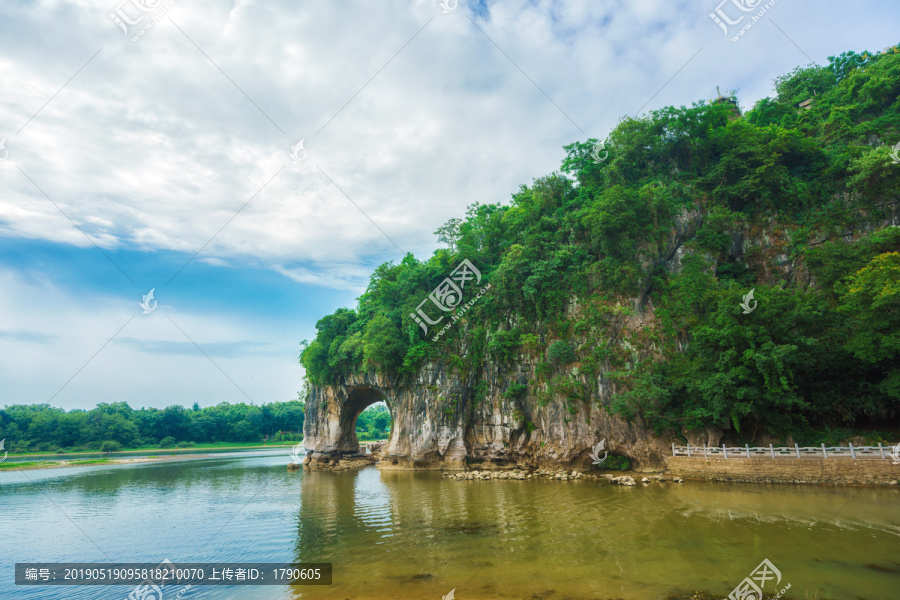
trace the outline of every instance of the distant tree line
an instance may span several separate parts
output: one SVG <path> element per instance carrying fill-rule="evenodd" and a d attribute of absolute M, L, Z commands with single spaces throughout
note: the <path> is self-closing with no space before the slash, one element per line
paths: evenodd
<path fill-rule="evenodd" d="M 0 439 L 5 439 L 5 447 L 9 452 L 72 450 L 114 450 L 122 448 L 149 446 L 169 447 L 216 442 L 261 442 L 267 435 L 269 441 L 302 440 L 305 403 L 299 399 L 258 405 L 220 403 L 214 406 L 201 408 L 195 403 L 191 409 L 176 404 L 163 409 L 151 408 L 132 409 L 127 402 L 101 403 L 91 410 L 75 409 L 68 411 L 45 404 L 7 406 L 0 411 Z"/>
<path fill-rule="evenodd" d="M 361 413 L 358 417 L 356 425 L 357 439 L 363 441 L 382 439 L 387 438 L 390 430 L 391 421 L 390 414 L 387 408 L 384 404 L 376 404 L 371 406 Z"/>

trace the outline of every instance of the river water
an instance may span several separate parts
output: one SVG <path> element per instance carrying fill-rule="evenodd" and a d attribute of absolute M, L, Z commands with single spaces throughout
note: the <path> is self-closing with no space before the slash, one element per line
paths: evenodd
<path fill-rule="evenodd" d="M 781 572 L 780 589 L 790 583 L 789 598 L 896 600 L 900 597 L 900 490 L 893 488 L 835 487 L 699 483 L 658 483 L 630 488 L 585 481 L 450 481 L 433 472 L 381 472 L 374 468 L 342 473 L 287 471 L 288 450 L 236 453 L 173 462 L 0 472 L 0 599 L 126 600 L 134 586 L 73 586 L 33 587 L 12 585 L 15 562 L 303 562 L 332 562 L 333 586 L 194 586 L 182 595 L 183 600 L 268 599 L 439 599 L 453 591 L 458 600 L 498 598 L 541 600 L 663 599 L 668 593 L 704 590 L 724 597 L 766 558 Z M 180 589 L 168 585 L 163 600 L 173 600 Z M 764 591 L 776 591 L 772 581 Z"/>

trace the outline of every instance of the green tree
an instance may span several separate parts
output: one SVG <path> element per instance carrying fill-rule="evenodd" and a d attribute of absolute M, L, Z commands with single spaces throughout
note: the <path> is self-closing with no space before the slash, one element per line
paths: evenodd
<path fill-rule="evenodd" d="M 100 450 L 102 452 L 108 453 L 121 450 L 122 446 L 118 441 L 107 440 L 101 443 Z"/>
<path fill-rule="evenodd" d="M 388 316 L 380 314 L 374 316 L 367 326 L 363 339 L 363 347 L 364 365 L 368 368 L 382 369 L 389 372 L 395 370 L 401 366 L 407 345 L 407 342 L 396 323 Z"/>
<path fill-rule="evenodd" d="M 438 241 L 447 245 L 451 252 L 455 252 L 456 245 L 461 235 L 460 231 L 460 227 L 463 221 L 458 218 L 452 218 L 434 232 L 434 234 L 438 237 Z"/>
<path fill-rule="evenodd" d="M 260 441 L 261 437 L 261 434 L 258 429 L 254 427 L 252 422 L 249 418 L 245 418 L 234 424 L 232 428 L 232 439 L 242 442 L 253 442 Z"/>
<path fill-rule="evenodd" d="M 885 364 L 885 377 L 879 384 L 882 392 L 900 402 L 900 252 L 891 252 L 878 255 L 865 267 L 852 276 L 847 285 L 842 287 L 840 311 L 853 320 L 853 333 L 847 344 L 848 349 L 857 357 L 867 362 Z"/>
<path fill-rule="evenodd" d="M 828 91 L 838 82 L 835 71 L 827 68 L 823 68 L 816 65 L 810 65 L 805 67 L 797 67 L 791 72 L 776 78 L 774 84 L 779 100 L 788 104 L 796 104 Z"/>
<path fill-rule="evenodd" d="M 558 365 L 564 365 L 574 362 L 576 358 L 574 351 L 571 346 L 567 342 L 560 340 L 550 345 L 547 352 L 547 357 L 553 362 Z"/>

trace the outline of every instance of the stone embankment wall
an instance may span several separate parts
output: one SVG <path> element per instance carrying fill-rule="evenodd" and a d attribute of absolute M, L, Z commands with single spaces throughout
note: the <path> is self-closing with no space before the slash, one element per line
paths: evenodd
<path fill-rule="evenodd" d="M 826 459 L 806 458 L 798 459 L 776 458 L 747 458 L 709 459 L 694 457 L 673 456 L 666 459 L 667 474 L 687 478 L 737 482 L 772 483 L 846 484 L 896 485 L 900 479 L 900 465 L 894 465 L 891 460 L 867 459 L 856 460 L 848 459 Z"/>

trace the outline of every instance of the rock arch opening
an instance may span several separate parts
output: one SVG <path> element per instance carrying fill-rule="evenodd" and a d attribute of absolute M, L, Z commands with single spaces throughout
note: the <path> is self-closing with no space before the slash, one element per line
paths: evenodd
<path fill-rule="evenodd" d="M 349 395 L 343 406 L 340 422 L 340 437 L 338 445 L 341 451 L 345 452 L 356 453 L 360 452 L 360 445 L 356 428 L 359 417 L 366 409 L 378 403 L 384 403 L 387 407 L 390 418 L 390 424 L 389 439 L 393 436 L 394 430 L 395 415 L 390 400 L 379 391 L 369 387 L 355 388 Z"/>

